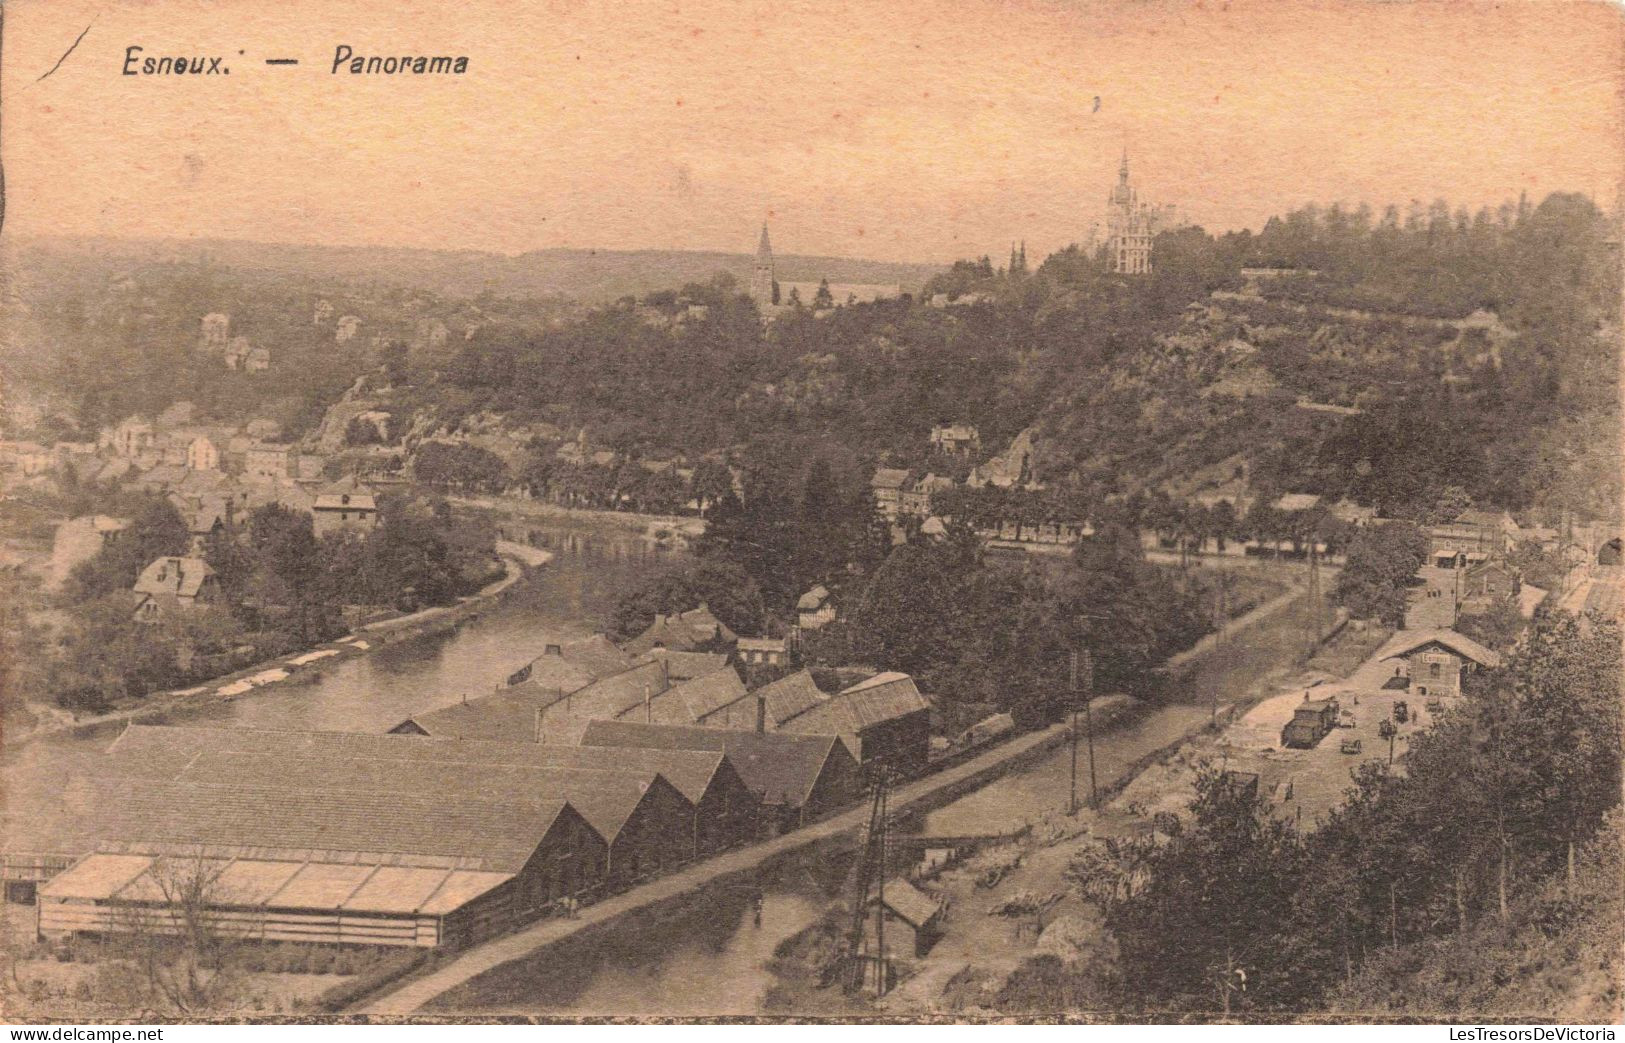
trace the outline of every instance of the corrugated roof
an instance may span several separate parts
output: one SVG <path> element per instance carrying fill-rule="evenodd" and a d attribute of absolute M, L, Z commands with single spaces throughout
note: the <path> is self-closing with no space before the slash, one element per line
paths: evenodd
<path fill-rule="evenodd" d="M 929 704 L 920 693 L 909 675 L 888 671 L 850 687 L 783 723 L 780 729 L 802 734 L 854 734 L 875 724 L 929 709 Z"/>
<path fill-rule="evenodd" d="M 584 666 L 569 661 L 558 655 L 547 654 L 532 661 L 519 671 L 527 676 L 511 688 L 536 692 L 539 699 L 550 693 L 555 697 L 578 691 L 597 680 L 597 675 Z"/>
<path fill-rule="evenodd" d="M 361 864 L 308 863 L 299 869 L 280 890 L 267 900 L 269 904 L 288 908 L 337 909 L 360 887 L 375 870 L 376 866 Z"/>
<path fill-rule="evenodd" d="M 537 803 L 568 801 L 606 840 L 612 843 L 658 774 L 628 766 L 609 769 L 567 768 L 536 764 L 498 764 L 436 759 L 334 759 L 322 755 L 306 756 L 204 753 L 198 756 L 179 777 L 180 783 L 227 783 L 274 788 L 280 779 L 295 779 L 298 785 L 332 793 L 390 794 L 429 797 L 442 801 L 499 804 L 506 801 Z M 411 850 L 358 843 L 358 850 Z M 330 837 L 328 842 L 290 846 L 344 847 Z"/>
<path fill-rule="evenodd" d="M 173 861 L 176 873 L 218 873 L 206 891 L 209 904 L 220 907 L 303 909 L 353 913 L 444 915 L 513 878 L 511 873 L 313 861 L 192 859 L 184 856 Z M 46 898 L 113 899 L 165 902 L 165 889 L 154 877 L 166 874 L 161 857 L 94 852 L 40 888 Z"/>
<path fill-rule="evenodd" d="M 668 690 L 655 699 L 653 709 L 663 715 L 666 723 L 694 724 L 700 721 L 710 714 L 742 698 L 746 693 L 745 687 L 735 670 L 726 669 L 684 682 Z M 617 716 L 636 718 L 642 709 L 641 703 L 630 707 Z"/>
<path fill-rule="evenodd" d="M 474 868 L 517 873 L 566 807 L 560 799 L 471 799 L 450 789 L 382 792 L 353 789 L 316 790 L 267 785 L 226 784 L 189 779 L 179 782 L 151 781 L 139 787 L 127 787 L 106 825 L 107 840 L 135 842 L 158 849 L 227 847 L 285 851 L 337 852 L 358 856 L 419 856 L 468 860 Z"/>
<path fill-rule="evenodd" d="M 136 855 L 100 855 L 84 859 L 60 873 L 40 889 L 50 898 L 93 898 L 106 897 L 118 892 L 143 874 L 153 861 L 151 857 Z"/>
<path fill-rule="evenodd" d="M 561 658 L 590 670 L 596 678 L 618 673 L 634 665 L 634 658 L 619 648 L 604 635 L 595 634 L 588 637 L 561 643 Z"/>
<path fill-rule="evenodd" d="M 825 701 L 828 697 L 817 686 L 809 670 L 803 669 L 795 673 L 788 675 L 758 689 L 755 695 L 766 699 L 767 719 L 771 726 L 776 727 L 786 721 Z"/>
<path fill-rule="evenodd" d="M 1392 636 L 1373 658 L 1382 659 L 1404 656 L 1430 643 L 1436 642 L 1464 657 L 1489 667 L 1500 666 L 1500 656 L 1496 653 L 1475 641 L 1447 628 L 1435 628 L 1425 630 L 1401 631 Z"/>
<path fill-rule="evenodd" d="M 723 752 L 748 787 L 768 802 L 785 801 L 793 805 L 804 803 L 833 749 L 836 756 L 851 756 L 835 736 L 791 735 L 740 730 L 646 724 L 624 721 L 593 721 L 586 726 L 581 745 L 624 748 L 709 750 Z"/>
<path fill-rule="evenodd" d="M 705 676 L 729 668 L 728 655 L 721 653 L 686 651 L 660 647 L 651 649 L 639 657 L 640 661 L 660 660 L 666 663 L 668 676 L 672 682 L 684 681 Z"/>

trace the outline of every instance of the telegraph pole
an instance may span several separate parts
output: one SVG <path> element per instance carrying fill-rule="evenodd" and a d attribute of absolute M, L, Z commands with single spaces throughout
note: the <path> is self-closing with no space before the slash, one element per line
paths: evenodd
<path fill-rule="evenodd" d="M 1075 815 L 1079 808 L 1077 797 L 1077 774 L 1078 704 L 1082 702 L 1090 782 L 1090 806 L 1098 809 L 1098 792 L 1093 741 L 1091 698 L 1093 690 L 1093 666 L 1091 652 L 1087 648 L 1073 652 L 1070 657 L 1073 704 L 1071 738 L 1071 786 L 1068 814 Z"/>
<path fill-rule="evenodd" d="M 1074 650 L 1069 657 L 1070 686 L 1072 694 L 1072 705 L 1070 743 L 1070 792 L 1067 815 L 1076 815 L 1078 810 L 1077 797 L 1077 750 L 1078 728 L 1079 674 L 1079 653 Z"/>
<path fill-rule="evenodd" d="M 1082 653 L 1085 729 L 1089 764 L 1091 803 L 1092 808 L 1098 809 L 1099 805 L 1092 723 L 1093 667 L 1092 655 L 1086 647 Z"/>

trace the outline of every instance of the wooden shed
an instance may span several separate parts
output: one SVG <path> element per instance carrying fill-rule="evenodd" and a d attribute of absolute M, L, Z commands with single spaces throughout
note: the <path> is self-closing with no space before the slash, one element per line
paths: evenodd
<path fill-rule="evenodd" d="M 941 936 L 942 907 L 940 902 L 901 878 L 886 881 L 880 892 L 869 896 L 865 924 L 865 945 L 866 955 L 881 956 L 880 942 L 884 940 L 884 955 L 891 957 L 902 955 L 922 958 Z M 884 934 L 882 938 L 878 909 L 884 909 Z"/>
<path fill-rule="evenodd" d="M 606 844 L 566 801 L 478 801 L 454 792 L 423 796 L 236 785 L 154 782 L 127 790 L 119 809 L 128 839 L 107 841 L 39 889 L 39 933 L 174 931 L 182 910 L 198 911 L 211 926 L 246 940 L 435 947 L 463 945 L 501 932 L 544 913 L 567 895 L 590 893 L 601 883 Z M 194 880 L 197 906 L 175 898 Z"/>

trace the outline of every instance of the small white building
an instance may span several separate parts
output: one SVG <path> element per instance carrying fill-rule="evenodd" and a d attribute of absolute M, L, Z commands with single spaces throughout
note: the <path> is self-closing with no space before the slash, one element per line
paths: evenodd
<path fill-rule="evenodd" d="M 220 469 L 220 450 L 209 437 L 200 435 L 194 438 L 186 445 L 186 468 L 196 471 L 212 471 Z"/>

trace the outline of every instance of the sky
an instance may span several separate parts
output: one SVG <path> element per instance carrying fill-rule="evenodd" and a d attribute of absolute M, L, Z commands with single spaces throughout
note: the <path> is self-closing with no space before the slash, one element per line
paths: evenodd
<path fill-rule="evenodd" d="M 1030 0 L 843 0 L 562 2 L 373 0 L 7 0 L 0 70 L 0 148 L 6 191 L 5 235 L 62 233 L 522 251 L 552 247 L 751 250 L 766 219 L 778 252 L 937 262 L 987 253 L 1001 260 L 1016 239 L 1036 258 L 1084 237 L 1101 214 L 1124 147 L 1143 201 L 1176 204 L 1211 232 L 1250 226 L 1307 202 L 1496 204 L 1521 192 L 1582 191 L 1612 207 L 1622 179 L 1621 9 L 1597 3 L 1533 0 L 1509 3 L 1065 3 Z M 466 55 L 464 75 L 354 76 L 330 71 L 339 44 L 359 55 Z M 147 55 L 220 56 L 228 76 L 123 76 L 129 46 Z M 270 57 L 299 58 L 298 66 L 266 66 Z M 47 75 L 85 27 L 84 39 Z"/>

